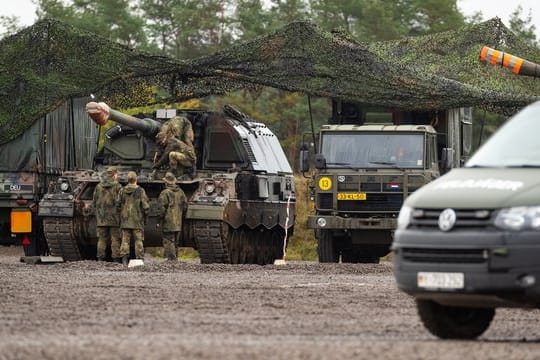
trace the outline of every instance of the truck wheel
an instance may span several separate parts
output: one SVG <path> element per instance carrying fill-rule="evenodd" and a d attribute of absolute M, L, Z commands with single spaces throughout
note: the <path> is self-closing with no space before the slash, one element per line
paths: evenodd
<path fill-rule="evenodd" d="M 330 231 L 324 230 L 320 230 L 317 237 L 318 241 L 318 246 L 317 250 L 318 254 L 319 262 L 324 263 L 335 263 L 339 262 L 339 252 L 333 237 Z"/>
<path fill-rule="evenodd" d="M 443 339 L 474 339 L 481 335 L 489 326 L 495 314 L 495 309 L 491 308 L 481 308 L 457 307 L 442 305 L 430 300 L 416 300 L 418 313 L 425 327 L 434 335 Z"/>

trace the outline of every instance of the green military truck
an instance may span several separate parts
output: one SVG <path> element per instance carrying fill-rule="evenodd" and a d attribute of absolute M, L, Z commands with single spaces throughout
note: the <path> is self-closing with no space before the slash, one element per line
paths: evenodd
<path fill-rule="evenodd" d="M 441 338 L 469 339 L 478 337 L 488 328 L 498 307 L 540 308 L 540 302 L 540 147 L 539 136 L 540 102 L 536 102 L 523 109 L 495 133 L 471 158 L 463 168 L 451 171 L 407 198 L 400 212 L 393 248 L 394 272 L 398 288 L 415 297 L 419 315 L 426 328 L 433 334 Z M 493 63 L 512 67 L 515 73 L 540 77 L 540 66 L 485 47 L 484 59 Z"/>
<path fill-rule="evenodd" d="M 59 175 L 65 170 L 91 166 L 96 145 L 95 138 L 97 127 L 89 122 L 86 113 L 82 110 L 82 104 L 86 103 L 89 98 L 73 98 L 59 105 L 55 110 L 36 120 L 19 135 L 0 145 L 0 245 L 8 245 L 15 244 L 22 245 L 27 256 L 45 255 L 48 251 L 48 247 L 43 236 L 42 225 L 38 215 L 39 202 L 51 185 L 55 183 Z"/>
<path fill-rule="evenodd" d="M 471 152 L 472 120 L 470 108 L 464 108 L 433 112 L 370 112 L 357 108 L 350 109 L 353 105 L 334 102 L 330 124 L 321 126 L 318 138 L 318 153 L 314 156 L 313 197 L 315 204 L 315 214 L 308 216 L 307 227 L 314 229 L 318 244 L 319 262 L 378 262 L 380 257 L 388 253 L 397 221 L 398 214 L 404 199 L 424 185 L 432 181 L 449 168 L 459 167 Z M 301 172 L 309 170 L 309 151 L 305 148 L 301 152 Z M 369 123 L 370 118 L 382 119 L 386 122 Z"/>

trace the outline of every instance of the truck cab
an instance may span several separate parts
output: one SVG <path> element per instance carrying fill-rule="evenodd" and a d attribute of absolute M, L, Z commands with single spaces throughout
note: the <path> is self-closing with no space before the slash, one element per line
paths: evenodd
<path fill-rule="evenodd" d="M 488 328 L 497 307 L 540 307 L 540 166 L 540 144 L 538 140 L 538 120 L 540 116 L 540 102 L 536 102 L 519 112 L 493 135 L 471 158 L 463 168 L 454 170 L 423 187 L 406 199 L 400 212 L 395 238 L 392 246 L 395 278 L 399 289 L 415 297 L 419 315 L 426 328 L 436 336 L 443 338 L 470 339 L 481 335 Z"/>
<path fill-rule="evenodd" d="M 470 153 L 471 121 L 470 112 L 463 109 L 427 112 L 381 111 L 371 113 L 359 111 L 351 112 L 350 107 L 342 106 L 341 111 L 334 112 L 331 124 L 323 125 L 319 133 L 318 150 L 314 157 L 314 165 L 312 197 L 314 201 L 315 214 L 308 216 L 307 227 L 314 229 L 318 244 L 319 262 L 349 262 L 378 263 L 379 258 L 388 254 L 397 222 L 399 210 L 407 197 L 451 168 L 459 166 Z M 308 169 L 306 149 L 301 156 L 302 172 Z M 348 114 L 354 113 L 361 114 L 357 118 L 342 116 L 346 108 Z M 384 120 L 384 122 L 369 122 L 370 117 Z"/>

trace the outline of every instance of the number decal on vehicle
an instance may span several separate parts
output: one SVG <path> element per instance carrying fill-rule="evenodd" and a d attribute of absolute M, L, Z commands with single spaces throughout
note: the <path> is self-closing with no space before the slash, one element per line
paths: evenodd
<path fill-rule="evenodd" d="M 321 179 L 320 177 L 318 184 L 320 189 L 324 191 L 330 190 L 332 186 L 332 180 L 328 177 L 322 177 Z"/>

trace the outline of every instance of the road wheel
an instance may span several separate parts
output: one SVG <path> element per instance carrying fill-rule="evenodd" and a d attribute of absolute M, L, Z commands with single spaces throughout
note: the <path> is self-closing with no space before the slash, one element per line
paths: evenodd
<path fill-rule="evenodd" d="M 442 305 L 430 300 L 416 300 L 418 312 L 421 320 L 426 328 L 434 335 L 443 339 L 474 339 L 481 335 L 489 326 L 495 314 L 495 309 L 491 308 L 479 308 L 457 307 Z"/>
<path fill-rule="evenodd" d="M 324 263 L 335 263 L 339 262 L 339 252 L 336 245 L 335 240 L 332 236 L 331 232 L 327 230 L 319 230 L 317 238 L 318 242 L 318 249 L 317 247 L 319 262 Z"/>
<path fill-rule="evenodd" d="M 240 235 L 239 234 L 239 230 L 229 227 L 228 234 L 228 246 L 230 259 L 232 264 L 240 264 L 243 259 L 241 261 L 241 253 L 243 249 L 239 239 Z"/>
<path fill-rule="evenodd" d="M 275 259 L 282 259 L 284 254 L 283 253 L 284 231 L 279 228 L 274 228 L 271 233 L 272 255 L 272 263 L 273 263 Z"/>

